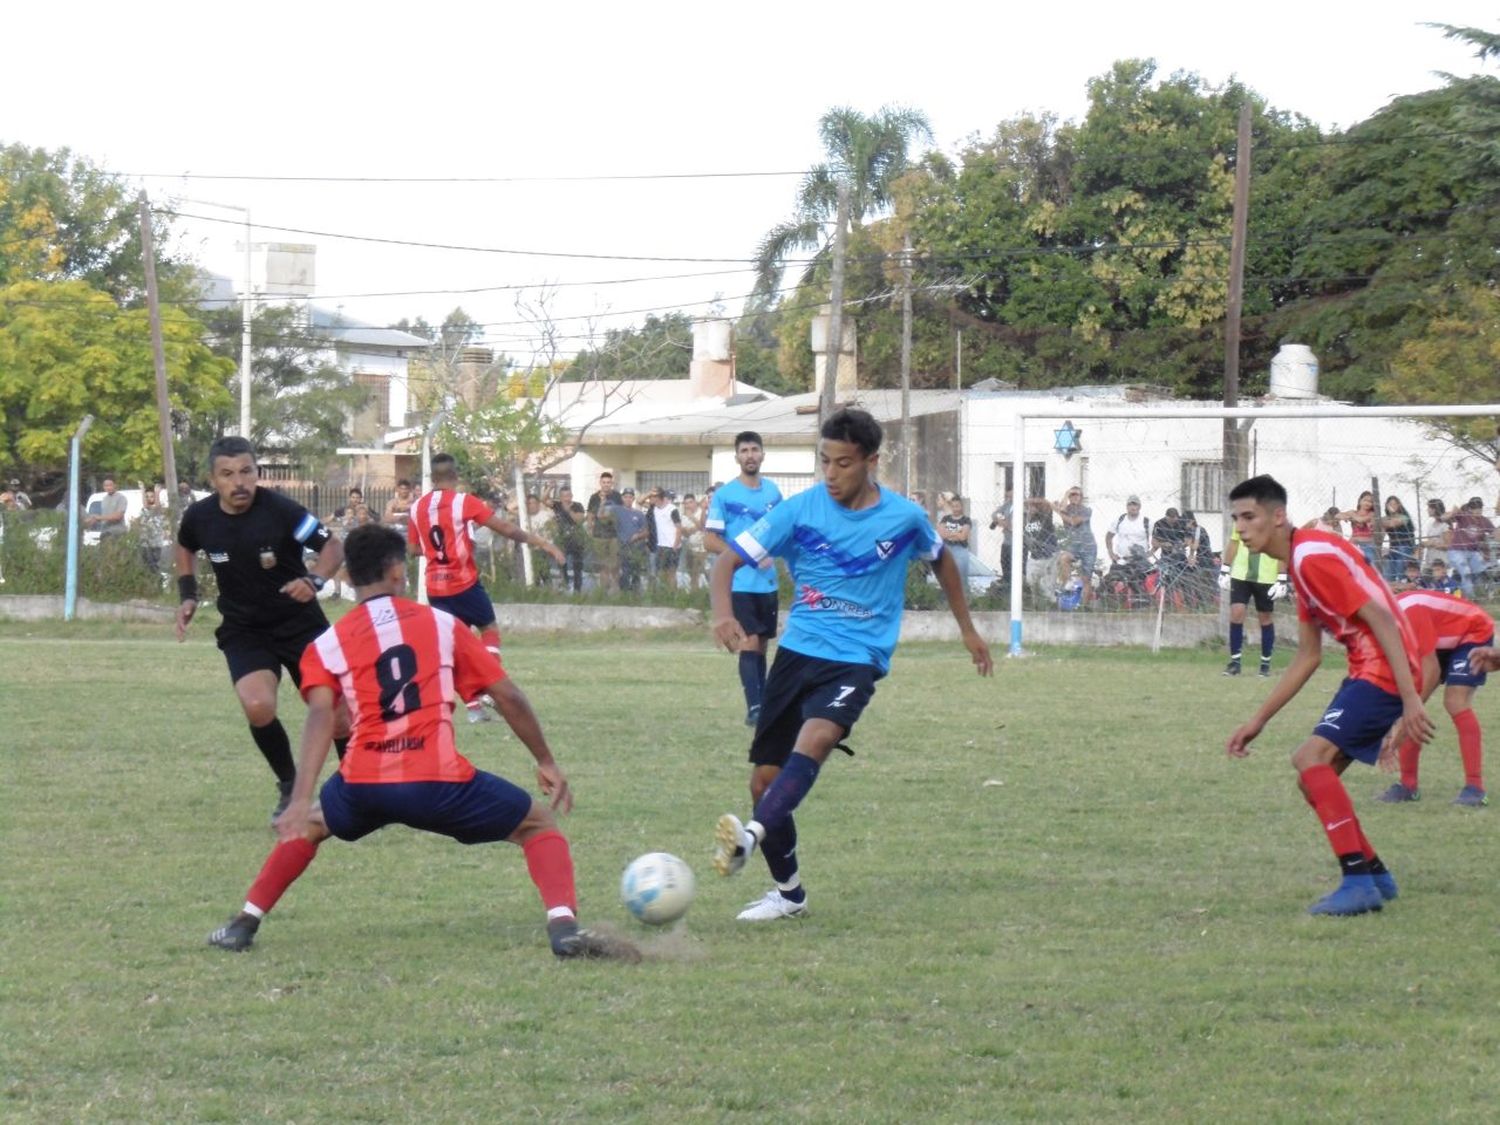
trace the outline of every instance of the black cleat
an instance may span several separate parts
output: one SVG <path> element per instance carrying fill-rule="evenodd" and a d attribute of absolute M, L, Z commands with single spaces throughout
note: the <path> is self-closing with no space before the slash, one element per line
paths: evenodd
<path fill-rule="evenodd" d="M 1260 678 L 1270 678 L 1272 674 L 1272 668 L 1270 660 L 1261 660 L 1259 668 L 1259 674 Z"/>
<path fill-rule="evenodd" d="M 294 781 L 277 782 L 278 792 L 278 801 L 274 808 L 270 818 L 272 825 L 288 807 L 294 786 Z"/>
<path fill-rule="evenodd" d="M 753 728 L 757 727 L 761 710 L 761 705 L 757 704 L 749 707 L 746 714 L 745 725 Z"/>
<path fill-rule="evenodd" d="M 1236 659 L 1229 661 L 1223 673 L 1224 676 L 1239 676 L 1241 673 L 1241 668 L 1240 661 Z"/>
<path fill-rule="evenodd" d="M 640 951 L 630 942 L 593 931 L 579 929 L 573 921 L 565 924 L 548 926 L 549 938 L 553 953 L 560 959 L 604 959 L 635 963 L 641 960 Z"/>
<path fill-rule="evenodd" d="M 210 934 L 208 940 L 209 944 L 228 951 L 240 952 L 248 950 L 252 945 L 261 920 L 247 913 L 241 912 L 234 917 L 224 926 Z"/>

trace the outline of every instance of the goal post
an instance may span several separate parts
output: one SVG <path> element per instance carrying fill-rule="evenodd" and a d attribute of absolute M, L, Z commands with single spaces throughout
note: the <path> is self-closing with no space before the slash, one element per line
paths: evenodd
<path fill-rule="evenodd" d="M 1112 638 L 1079 643 L 1131 643 L 1151 637 L 1160 642 L 1163 610 L 1177 610 L 1183 620 L 1196 614 L 1198 633 L 1216 629 L 1221 609 L 1216 569 L 1198 550 L 1185 556 L 1168 542 L 1137 583 L 1130 566 L 1111 566 L 1105 542 L 1134 495 L 1156 534 L 1164 517 L 1177 535 L 1183 512 L 1193 512 L 1215 557 L 1222 551 L 1230 528 L 1226 494 L 1238 482 L 1223 479 L 1223 420 L 1246 420 L 1246 474 L 1270 473 L 1288 487 L 1292 519 L 1300 526 L 1332 509 L 1354 510 L 1361 492 L 1376 491 L 1410 516 L 1415 539 L 1430 538 L 1429 500 L 1438 499 L 1448 510 L 1474 492 L 1483 496 L 1485 514 L 1494 515 L 1495 466 L 1431 432 L 1432 419 L 1489 416 L 1500 420 L 1500 404 L 1379 406 L 1361 407 L 1331 403 L 1226 407 L 1211 405 L 1046 400 L 1029 394 L 1018 401 L 996 394 L 966 402 L 965 431 L 974 435 L 965 451 L 965 476 L 976 529 L 984 529 L 992 510 L 997 526 L 1006 501 L 1010 503 L 1009 565 L 1010 655 L 1023 655 L 1027 615 L 1091 612 L 1122 615 L 1071 634 Z M 1074 558 L 1071 580 L 1028 542 L 1028 518 L 1035 524 L 1049 523 L 1060 544 L 1080 526 L 1093 537 L 1098 559 L 1084 574 Z M 1080 491 L 1091 516 L 1073 515 L 1074 529 L 1065 529 L 1058 520 Z M 1192 636 L 1168 613 L 1175 637 Z M 1064 543 L 1056 551 L 1066 569 L 1070 557 Z M 1381 566 L 1400 563 L 1398 555 L 1376 559 Z M 993 526 L 980 544 L 1000 537 Z M 1382 521 L 1376 520 L 1377 543 L 1383 533 Z M 1086 536 L 1075 554 L 1086 555 Z"/>

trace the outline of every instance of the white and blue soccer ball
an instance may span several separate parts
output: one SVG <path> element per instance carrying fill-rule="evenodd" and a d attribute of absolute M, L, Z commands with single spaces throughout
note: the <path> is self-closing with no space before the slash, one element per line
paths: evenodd
<path fill-rule="evenodd" d="M 655 852 L 642 855 L 631 862 L 624 871 L 621 882 L 621 899 L 624 906 L 636 919 L 651 925 L 663 925 L 679 919 L 687 912 L 695 894 L 695 877 L 690 867 L 680 858 L 665 852 Z"/>

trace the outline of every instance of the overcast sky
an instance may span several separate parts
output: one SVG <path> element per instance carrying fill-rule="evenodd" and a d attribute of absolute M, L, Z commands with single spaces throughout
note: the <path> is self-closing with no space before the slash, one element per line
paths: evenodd
<path fill-rule="evenodd" d="M 1278 106 L 1329 126 L 1354 124 L 1396 96 L 1438 86 L 1436 72 L 1474 73 L 1472 53 L 1420 24 L 1426 20 L 1496 29 L 1496 6 L 1471 0 L 1348 3 L 1266 0 L 1237 9 L 1194 2 L 1026 4 L 935 1 L 900 5 L 581 3 L 467 5 L 438 0 L 417 4 L 282 2 L 230 5 L 147 1 L 140 5 L 8 6 L 6 66 L 0 72 L 0 142 L 69 148 L 112 170 L 138 176 L 154 199 L 188 196 L 251 208 L 258 240 L 316 242 L 319 301 L 374 324 L 420 314 L 435 322 L 457 303 L 487 325 L 490 342 L 524 361 L 529 347 L 509 292 L 419 294 L 415 291 L 559 284 L 550 306 L 570 335 L 641 320 L 644 309 L 706 311 L 716 296 L 733 313 L 751 284 L 748 272 L 601 286 L 596 281 L 743 269 L 733 264 L 610 261 L 403 248 L 266 229 L 275 226 L 403 240 L 537 251 L 678 258 L 750 258 L 761 234 L 791 213 L 796 177 L 414 185 L 182 179 L 180 175 L 552 177 L 803 170 L 820 159 L 816 121 L 829 106 L 909 105 L 926 112 L 945 151 L 1025 110 L 1081 117 L 1087 80 L 1123 57 L 1154 57 L 1160 74 L 1189 69 L 1215 85 L 1236 76 Z M 183 203 L 181 208 L 228 221 L 182 223 L 180 244 L 209 267 L 238 278 L 239 213 Z"/>

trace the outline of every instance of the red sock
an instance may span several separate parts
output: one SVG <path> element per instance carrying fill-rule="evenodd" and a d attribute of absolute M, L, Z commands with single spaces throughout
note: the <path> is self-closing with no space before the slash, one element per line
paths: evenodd
<path fill-rule="evenodd" d="M 1349 796 L 1336 771 L 1329 765 L 1316 765 L 1301 772 L 1300 779 L 1303 794 L 1318 816 L 1336 856 L 1365 855 L 1366 844 Z"/>
<path fill-rule="evenodd" d="M 480 638 L 483 645 L 492 652 L 498 655 L 500 647 L 500 633 L 497 625 L 492 625 L 481 630 Z"/>
<path fill-rule="evenodd" d="M 577 910 L 574 871 L 568 841 L 559 830 L 552 829 L 528 838 L 522 845 L 529 873 L 540 894 L 550 920 L 554 917 L 554 911 L 566 910 L 576 917 Z"/>
<path fill-rule="evenodd" d="M 286 890 L 306 869 L 316 854 L 317 845 L 303 838 L 279 842 L 272 850 L 247 895 L 247 902 L 267 914 Z"/>
<path fill-rule="evenodd" d="M 1482 733 L 1477 717 L 1471 709 L 1466 709 L 1451 717 L 1458 734 L 1459 747 L 1467 785 L 1483 789 L 1482 772 Z"/>
<path fill-rule="evenodd" d="M 1398 752 L 1400 767 L 1400 781 L 1402 785 L 1411 790 L 1416 790 L 1418 786 L 1418 762 L 1422 746 L 1414 740 L 1406 740 L 1401 745 Z"/>
<path fill-rule="evenodd" d="M 1366 860 L 1374 860 L 1377 858 L 1375 852 L 1360 826 L 1359 831 L 1359 838 L 1361 849 Z"/>

